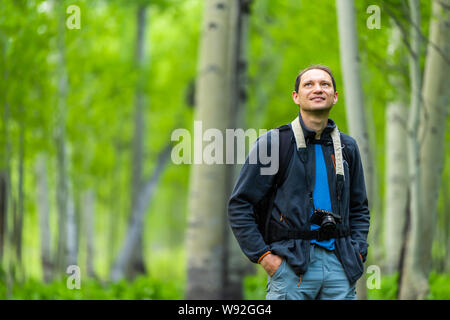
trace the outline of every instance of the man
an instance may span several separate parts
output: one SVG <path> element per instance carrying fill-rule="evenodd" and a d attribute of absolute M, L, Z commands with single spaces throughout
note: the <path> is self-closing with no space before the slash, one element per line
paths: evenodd
<path fill-rule="evenodd" d="M 242 250 L 252 262 L 259 263 L 268 274 L 267 299 L 356 299 L 355 283 L 363 273 L 368 245 L 366 241 L 369 228 L 369 213 L 362 165 L 359 150 L 355 140 L 349 136 L 338 131 L 335 123 L 327 117 L 338 100 L 335 81 L 330 68 L 320 65 L 313 65 L 301 71 L 297 77 L 292 95 L 293 100 L 299 107 L 299 115 L 291 124 L 281 127 L 279 131 L 272 130 L 258 139 L 250 153 L 265 145 L 266 150 L 271 150 L 271 143 L 286 144 L 286 140 L 272 141 L 282 136 L 276 133 L 284 130 L 292 136 L 290 148 L 295 148 L 287 162 L 282 184 L 278 184 L 278 176 L 260 174 L 265 161 L 259 161 L 255 164 L 249 163 L 248 158 L 241 171 L 230 199 L 228 209 L 229 222 Z M 268 206 L 268 238 L 257 223 L 257 206 L 265 199 L 274 199 Z"/>

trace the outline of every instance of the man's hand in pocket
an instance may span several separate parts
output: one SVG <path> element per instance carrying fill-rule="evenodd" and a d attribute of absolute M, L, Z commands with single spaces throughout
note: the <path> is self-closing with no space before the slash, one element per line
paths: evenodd
<path fill-rule="evenodd" d="M 269 276 L 273 276 L 273 275 L 280 266 L 283 260 L 280 256 L 270 253 L 269 252 L 260 262 L 261 266 L 263 267 Z"/>

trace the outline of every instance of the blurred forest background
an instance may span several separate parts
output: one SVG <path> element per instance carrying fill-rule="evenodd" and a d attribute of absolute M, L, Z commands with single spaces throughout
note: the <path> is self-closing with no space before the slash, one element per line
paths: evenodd
<path fill-rule="evenodd" d="M 240 165 L 204 165 L 174 164 L 172 151 L 177 141 L 171 141 L 172 132 L 179 127 L 193 132 L 194 119 L 203 121 L 205 127 L 270 129 L 290 122 L 298 112 L 290 97 L 298 71 L 314 63 L 329 65 L 336 78 L 339 101 L 330 114 L 342 131 L 356 137 L 362 154 L 371 211 L 370 248 L 365 274 L 357 286 L 360 299 L 450 299 L 450 175 L 449 88 L 450 1 L 446 0 L 360 0 L 281 0 L 0 0 L 0 299 L 163 299 L 204 298 L 264 299 L 267 276 L 262 268 L 252 265 L 241 253 L 226 223 L 226 203 Z M 80 267 L 74 274 L 71 265 Z"/>

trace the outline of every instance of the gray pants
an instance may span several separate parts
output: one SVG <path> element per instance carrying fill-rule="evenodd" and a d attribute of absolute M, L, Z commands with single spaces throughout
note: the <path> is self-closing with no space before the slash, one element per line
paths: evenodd
<path fill-rule="evenodd" d="M 311 245 L 310 256 L 310 263 L 307 271 L 300 279 L 294 272 L 290 266 L 284 260 L 273 276 L 268 278 L 266 300 L 309 300 L 313 299 L 326 300 L 356 300 L 356 294 L 355 283 L 350 284 L 345 274 L 343 267 L 333 251 L 327 250 L 317 245 Z"/>

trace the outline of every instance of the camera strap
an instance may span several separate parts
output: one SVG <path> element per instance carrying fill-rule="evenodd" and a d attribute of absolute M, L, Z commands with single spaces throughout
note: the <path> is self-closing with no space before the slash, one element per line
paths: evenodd
<path fill-rule="evenodd" d="M 343 158 L 341 144 L 340 135 L 337 125 L 331 133 L 331 137 L 333 142 L 336 166 L 336 176 L 343 176 L 339 179 L 345 180 L 344 173 Z M 304 136 L 303 131 L 300 124 L 300 120 L 298 116 L 291 122 L 292 129 L 298 150 L 299 149 L 302 161 L 307 159 L 305 154 L 306 148 L 306 142 Z"/>
<path fill-rule="evenodd" d="M 320 241 L 324 240 L 328 240 L 332 238 L 338 238 L 345 237 L 351 235 L 350 229 L 339 224 L 331 233 L 324 233 L 322 229 L 310 230 L 302 230 L 287 228 L 279 225 L 271 220 L 270 227 L 271 231 L 269 241 L 269 243 L 275 242 L 283 240 L 295 239 L 310 240 L 316 240 Z"/>
<path fill-rule="evenodd" d="M 342 149 L 341 145 L 340 134 L 337 125 L 331 133 L 334 151 L 336 172 L 336 189 L 338 201 L 338 214 L 340 214 L 341 208 L 341 203 L 342 192 L 345 180 L 343 160 Z M 291 125 L 293 132 L 297 148 L 299 152 L 300 158 L 304 164 L 306 164 L 307 156 L 307 147 L 302 128 L 301 128 L 299 116 L 297 116 L 291 123 Z M 309 192 L 313 210 L 314 210 L 314 206 L 312 198 L 312 190 L 309 190 L 311 184 L 306 176 L 306 180 Z M 307 173 L 305 169 L 305 175 Z"/>

